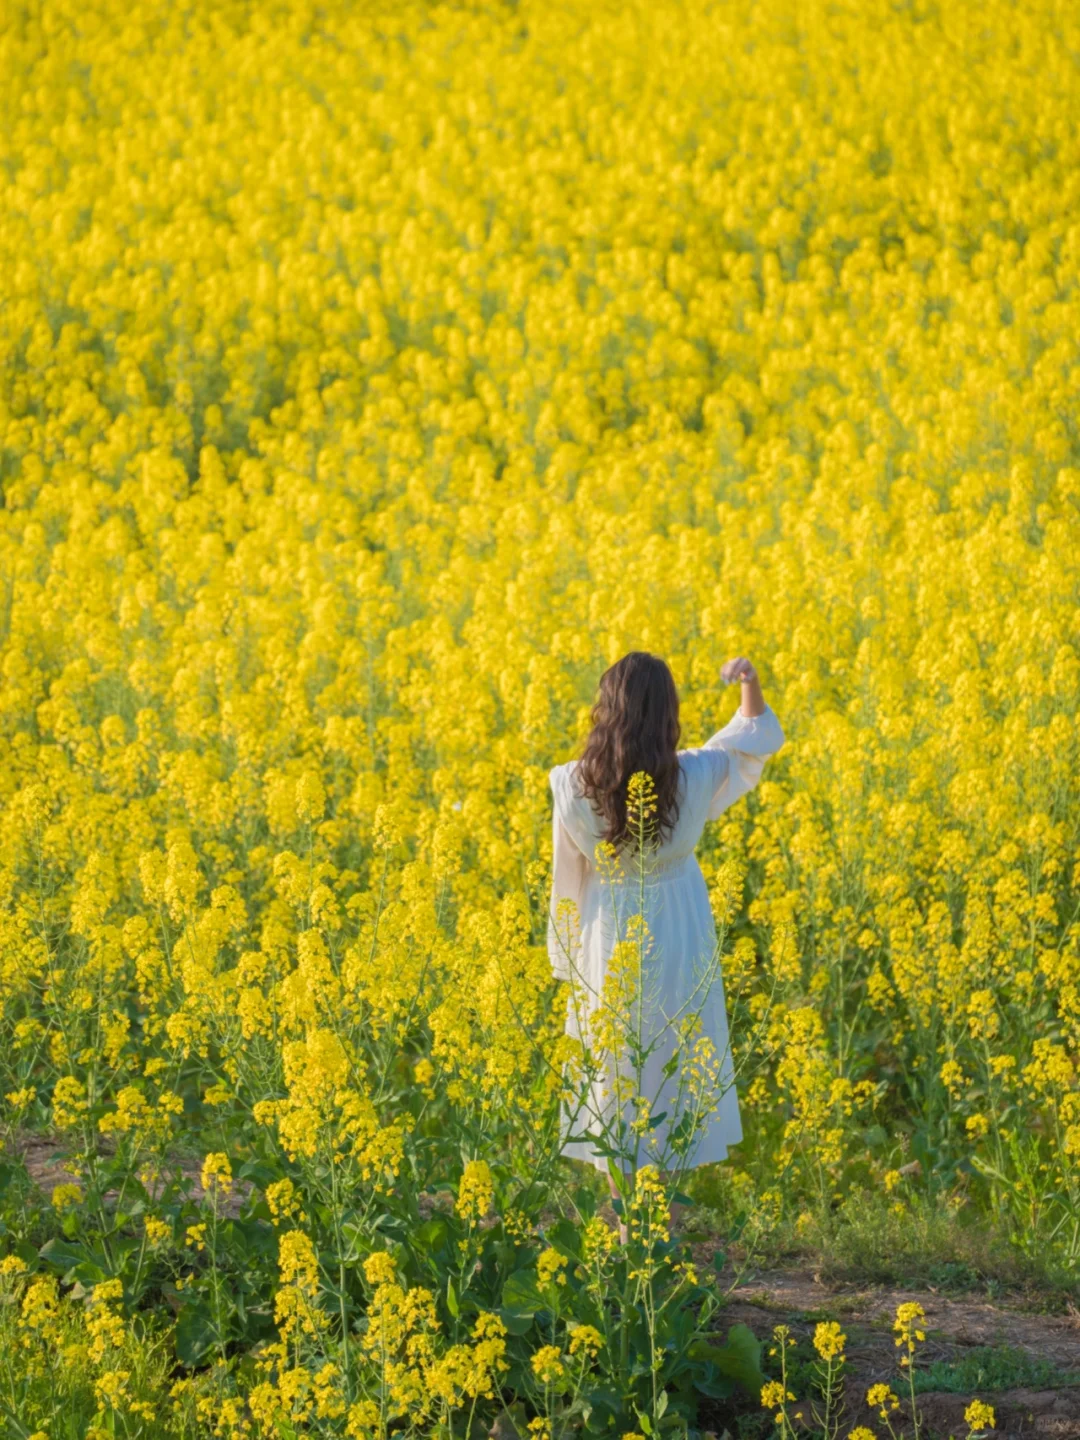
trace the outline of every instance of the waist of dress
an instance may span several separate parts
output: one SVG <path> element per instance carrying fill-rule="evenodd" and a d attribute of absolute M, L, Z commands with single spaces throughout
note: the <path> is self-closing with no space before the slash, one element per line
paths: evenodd
<path fill-rule="evenodd" d="M 696 868 L 696 855 L 692 852 L 686 855 L 664 859 L 654 859 L 647 862 L 640 880 L 647 887 L 656 883 L 665 883 L 682 877 Z M 621 877 L 614 882 L 621 889 L 631 889 L 639 885 L 639 873 L 635 861 L 631 858 L 624 866 L 624 871 Z M 596 876 L 602 885 L 609 883 L 604 878 Z"/>

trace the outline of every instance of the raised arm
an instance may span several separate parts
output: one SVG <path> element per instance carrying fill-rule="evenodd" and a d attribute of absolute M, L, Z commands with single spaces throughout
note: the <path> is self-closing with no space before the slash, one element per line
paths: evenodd
<path fill-rule="evenodd" d="M 766 760 L 784 745 L 785 737 L 776 715 L 764 700 L 756 670 L 745 657 L 738 657 L 725 663 L 721 670 L 721 677 L 725 684 L 740 680 L 742 692 L 741 706 L 729 723 L 705 741 L 704 749 L 724 751 L 723 760 L 718 757 L 708 818 L 715 819 L 732 804 L 756 786 L 761 777 Z"/>
<path fill-rule="evenodd" d="M 721 679 L 724 684 L 733 683 L 737 678 L 741 683 L 741 713 L 752 719 L 764 713 L 766 706 L 757 672 L 751 661 L 745 657 L 736 657 L 724 663 L 721 669 Z"/>

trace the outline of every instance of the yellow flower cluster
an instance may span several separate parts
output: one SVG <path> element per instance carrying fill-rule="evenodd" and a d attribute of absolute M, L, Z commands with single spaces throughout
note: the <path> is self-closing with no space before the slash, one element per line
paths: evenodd
<path fill-rule="evenodd" d="M 50 1274 L 30 1274 L 20 1258 L 10 1255 L 0 1262 L 0 1286 L 5 1304 L 0 1308 L 0 1342 L 8 1361 L 3 1403 L 12 1399 L 11 1378 L 17 1376 L 20 1418 L 47 1422 L 49 1428 L 25 1433 L 43 1440 L 64 1427 L 66 1416 L 75 1414 L 95 1421 L 79 1428 L 89 1436 L 141 1430 L 140 1422 L 159 1419 L 152 1397 L 159 1398 L 171 1364 L 139 1328 L 129 1326 L 122 1313 L 123 1289 L 121 1282 L 113 1279 L 71 1292 Z"/>
<path fill-rule="evenodd" d="M 975 1399 L 966 1408 L 964 1412 L 964 1418 L 969 1427 L 970 1433 L 982 1432 L 995 1428 L 995 1414 L 993 1407 L 980 1400 Z"/>
<path fill-rule="evenodd" d="M 467 1161 L 462 1172 L 455 1208 L 458 1214 L 468 1222 L 473 1223 L 484 1218 L 490 1209 L 494 1198 L 493 1182 L 490 1168 L 485 1160 Z"/>

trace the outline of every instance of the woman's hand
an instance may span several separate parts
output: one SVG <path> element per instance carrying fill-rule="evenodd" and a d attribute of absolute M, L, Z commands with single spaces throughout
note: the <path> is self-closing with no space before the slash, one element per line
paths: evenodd
<path fill-rule="evenodd" d="M 748 658 L 740 656 L 729 660 L 721 666 L 721 679 L 725 685 L 738 680 L 742 683 L 741 706 L 741 713 L 748 718 L 755 718 L 763 714 L 766 708 L 756 668 Z"/>
<path fill-rule="evenodd" d="M 745 657 L 736 657 L 725 662 L 721 668 L 721 678 L 724 684 L 730 684 L 737 680 L 753 681 L 758 678 L 756 670 L 751 661 Z"/>

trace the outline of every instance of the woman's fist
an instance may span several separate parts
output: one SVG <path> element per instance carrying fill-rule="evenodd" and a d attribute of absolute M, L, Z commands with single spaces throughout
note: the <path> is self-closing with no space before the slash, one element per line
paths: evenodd
<path fill-rule="evenodd" d="M 757 678 L 756 669 L 748 658 L 739 656 L 729 660 L 722 665 L 721 672 L 721 679 L 725 685 L 733 683 L 737 680 L 742 681 L 752 681 Z"/>

